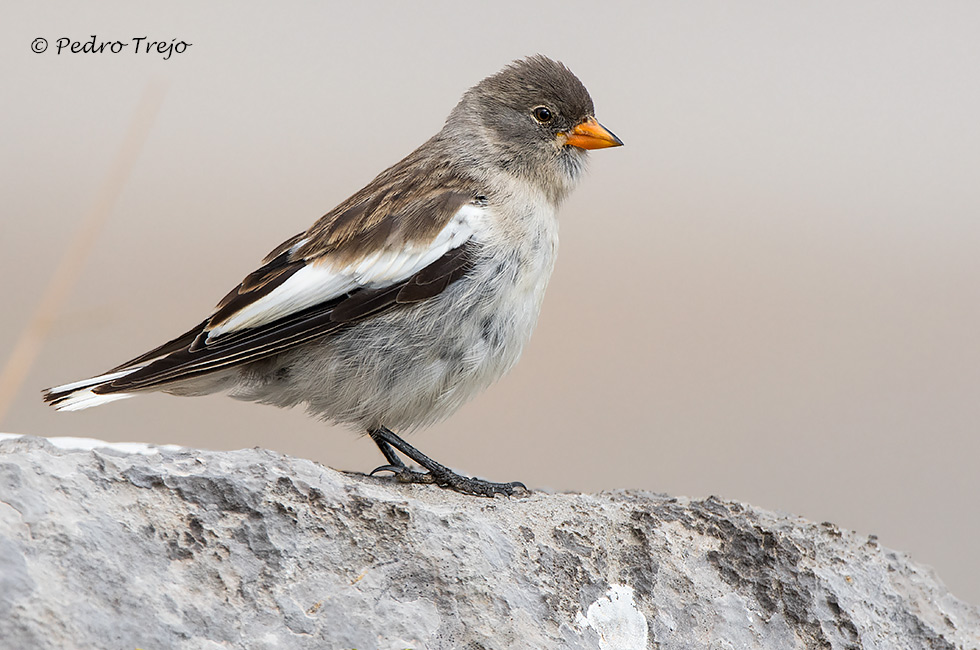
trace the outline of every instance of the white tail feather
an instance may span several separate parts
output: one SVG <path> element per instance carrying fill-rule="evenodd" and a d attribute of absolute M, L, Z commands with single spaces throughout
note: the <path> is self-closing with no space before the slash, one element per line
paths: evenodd
<path fill-rule="evenodd" d="M 111 373 L 55 387 L 46 391 L 48 401 L 59 411 L 75 411 L 134 396 L 134 393 L 119 393 L 97 394 L 92 391 L 95 387 L 108 383 L 137 371 L 145 366 L 135 366 L 125 370 Z"/>
<path fill-rule="evenodd" d="M 48 392 L 53 393 L 65 393 L 75 391 L 84 388 L 92 387 L 96 385 L 106 383 L 125 376 L 142 368 L 144 366 L 137 366 L 121 371 L 107 374 L 51 388 Z"/>
<path fill-rule="evenodd" d="M 135 393 L 114 393 L 99 395 L 93 393 L 91 389 L 86 389 L 77 392 L 54 405 L 57 411 L 74 411 L 81 410 L 100 405 L 106 403 L 135 396 Z"/>

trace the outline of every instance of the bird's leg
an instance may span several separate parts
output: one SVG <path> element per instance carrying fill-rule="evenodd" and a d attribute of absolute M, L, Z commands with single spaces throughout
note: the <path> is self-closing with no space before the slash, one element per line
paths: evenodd
<path fill-rule="evenodd" d="M 526 486 L 519 482 L 503 483 L 495 483 L 460 475 L 431 459 L 385 427 L 381 426 L 369 433 L 390 464 L 375 469 L 372 474 L 381 471 L 391 471 L 399 481 L 410 483 L 434 483 L 440 486 L 449 488 L 461 493 L 490 497 L 499 494 L 507 496 L 513 495 L 518 488 L 527 492 Z M 424 473 L 409 469 L 397 456 L 395 449 L 420 465 L 428 471 Z"/>
<path fill-rule="evenodd" d="M 383 466 L 376 469 L 373 473 L 389 467 L 401 468 L 405 468 L 405 465 L 390 444 L 376 435 L 377 430 L 372 430 L 369 434 L 389 463 L 389 466 Z"/>

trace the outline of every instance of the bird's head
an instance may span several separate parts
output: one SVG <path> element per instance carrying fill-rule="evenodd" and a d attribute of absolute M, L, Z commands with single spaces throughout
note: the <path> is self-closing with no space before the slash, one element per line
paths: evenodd
<path fill-rule="evenodd" d="M 593 101 L 581 81 L 564 65 L 540 54 L 517 61 L 479 83 L 468 91 L 450 115 L 444 131 L 452 132 L 456 141 L 466 142 L 492 165 L 537 184 L 558 200 L 570 191 L 584 168 L 587 150 L 623 145 L 622 141 L 596 121 Z"/>

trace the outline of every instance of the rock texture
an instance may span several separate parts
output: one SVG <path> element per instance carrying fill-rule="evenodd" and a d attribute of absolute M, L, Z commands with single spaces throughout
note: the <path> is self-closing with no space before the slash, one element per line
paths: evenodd
<path fill-rule="evenodd" d="M 544 494 L 493 500 L 460 496 L 435 488 L 341 473 L 314 463 L 261 450 L 222 452 L 138 446 L 120 447 L 9 436 L 0 442 L 0 648 L 219 649 L 448 649 L 579 648 L 620 650 L 692 648 L 980 648 L 980 612 L 949 595 L 930 570 L 851 532 L 716 499 L 693 501 L 646 493 Z"/>

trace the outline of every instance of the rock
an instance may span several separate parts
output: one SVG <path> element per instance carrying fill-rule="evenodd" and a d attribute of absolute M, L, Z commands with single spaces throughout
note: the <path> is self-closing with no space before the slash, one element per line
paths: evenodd
<path fill-rule="evenodd" d="M 259 449 L 223 452 L 132 445 L 122 448 L 91 442 L 9 437 L 0 441 L 0 644 L 3 648 L 286 649 L 449 649 L 576 648 L 628 650 L 652 648 L 980 648 L 980 612 L 952 597 L 929 569 L 852 532 L 713 498 L 697 501 L 646 493 L 547 494 L 491 499 L 462 496 L 430 486 L 402 485 L 386 479 L 340 473 L 317 464 Z"/>

